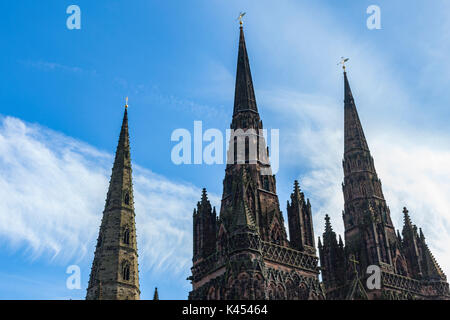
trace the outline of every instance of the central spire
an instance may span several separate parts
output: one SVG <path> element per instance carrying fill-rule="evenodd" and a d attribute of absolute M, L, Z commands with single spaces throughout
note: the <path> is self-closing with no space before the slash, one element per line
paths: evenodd
<path fill-rule="evenodd" d="M 256 102 L 252 79 L 251 74 L 249 61 L 246 46 L 243 28 L 242 23 L 240 26 L 240 30 L 239 49 L 237 65 L 236 82 L 235 91 L 234 114 L 235 115 L 240 112 L 249 111 L 257 113 L 258 112 Z"/>
<path fill-rule="evenodd" d="M 242 24 L 241 22 L 238 54 L 234 108 L 230 130 L 229 143 L 219 218 L 207 200 L 205 190 L 193 216 L 193 236 L 194 250 L 191 281 L 193 288 L 189 295 L 189 299 L 226 299 L 241 300 L 323 298 L 324 294 L 319 283 L 317 263 L 312 226 L 311 206 L 300 191 L 298 183 L 294 184 L 294 192 L 288 205 L 289 226 L 293 242 L 288 240 L 284 219 L 280 207 L 276 187 L 276 178 L 272 173 L 261 120 L 257 108 Z M 237 18 L 242 21 L 243 13 Z M 273 281 L 276 277 L 275 288 Z"/>
<path fill-rule="evenodd" d="M 243 28 L 241 24 L 238 52 L 236 79 L 234 111 L 230 128 L 234 130 L 233 134 L 230 138 L 220 216 L 227 230 L 258 230 L 261 237 L 268 241 L 276 239 L 277 243 L 283 244 L 287 243 L 287 237 L 276 191 L 276 182 L 271 170 L 266 142 L 262 133 L 263 127 L 257 108 Z"/>

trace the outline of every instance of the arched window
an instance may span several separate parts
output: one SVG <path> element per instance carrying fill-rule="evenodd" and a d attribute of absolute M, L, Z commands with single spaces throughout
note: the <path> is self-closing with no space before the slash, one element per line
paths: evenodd
<path fill-rule="evenodd" d="M 126 229 L 125 230 L 123 234 L 123 243 L 128 245 L 130 242 L 130 233 L 128 228 Z"/>
<path fill-rule="evenodd" d="M 126 262 L 123 264 L 122 271 L 122 276 L 123 280 L 127 281 L 130 280 L 130 266 L 128 262 Z"/>
<path fill-rule="evenodd" d="M 129 205 L 130 201 L 130 197 L 128 191 L 125 193 L 124 201 L 126 205 Z"/>

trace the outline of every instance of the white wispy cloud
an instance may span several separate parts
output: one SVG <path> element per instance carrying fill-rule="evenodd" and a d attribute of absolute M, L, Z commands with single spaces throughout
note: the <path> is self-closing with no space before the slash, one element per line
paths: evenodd
<path fill-rule="evenodd" d="M 54 258 L 58 256 L 67 258 L 75 252 L 82 258 L 88 250 L 87 244 L 95 237 L 95 226 L 98 225 L 96 213 L 101 211 L 102 203 L 94 199 L 104 192 L 107 183 L 106 172 L 100 163 L 109 158 L 107 154 L 98 151 L 74 140 L 35 125 L 29 125 L 15 118 L 1 118 L 0 137 L 0 183 L 2 191 L 0 205 L 0 234 L 3 241 L 7 241 L 14 248 L 24 245 L 31 257 L 35 258 L 44 253 L 49 254 Z"/>
<path fill-rule="evenodd" d="M 38 70 L 45 71 L 58 71 L 76 74 L 81 74 L 86 73 L 94 75 L 97 73 L 95 70 L 89 70 L 76 66 L 72 66 L 63 64 L 56 62 L 46 61 L 40 60 L 36 61 L 28 60 L 20 60 L 19 62 L 24 65 Z"/>
<path fill-rule="evenodd" d="M 152 268 L 156 271 L 162 271 L 171 270 L 176 273 L 185 273 L 190 269 L 192 256 L 192 215 L 195 204 L 200 200 L 201 190 L 193 185 L 182 183 L 177 183 L 143 168 L 135 166 L 134 175 L 135 199 L 136 205 L 135 210 L 140 214 L 136 218 L 138 237 L 142 237 L 138 244 L 143 270 Z M 221 202 L 217 196 L 210 194 L 209 198 L 214 206 Z"/>
<path fill-rule="evenodd" d="M 0 241 L 10 246 L 11 250 L 24 249 L 32 260 L 42 256 L 48 256 L 56 260 L 81 262 L 92 256 L 100 222 L 113 160 L 112 154 L 100 151 L 84 143 L 37 125 L 27 123 L 19 119 L 11 117 L 0 117 L 0 189 L 4 192 L 0 193 Z M 133 171 L 140 270 L 169 271 L 175 274 L 189 270 L 192 251 L 192 211 L 201 194 L 200 189 L 190 184 L 170 180 L 134 164 Z M 218 197 L 209 195 L 214 204 L 218 203 Z"/>

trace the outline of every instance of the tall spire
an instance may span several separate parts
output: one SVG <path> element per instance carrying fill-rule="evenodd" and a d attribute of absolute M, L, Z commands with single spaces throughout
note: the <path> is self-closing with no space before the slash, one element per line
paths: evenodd
<path fill-rule="evenodd" d="M 356 107 L 352 93 L 347 76 L 347 72 L 344 70 L 344 85 L 345 123 L 344 139 L 345 153 L 350 152 L 356 150 L 360 150 L 369 151 L 367 143 L 363 130 Z"/>
<path fill-rule="evenodd" d="M 139 285 L 138 262 L 133 194 L 129 136 L 127 108 L 125 108 L 123 119 L 108 191 L 93 262 L 91 272 L 86 299 L 129 300 L 139 299 L 140 295 Z"/>
<path fill-rule="evenodd" d="M 449 292 L 445 277 L 425 244 L 423 233 L 418 233 L 417 227 L 413 225 L 406 208 L 403 209 L 404 225 L 401 236 L 395 229 L 383 194 L 381 182 L 377 175 L 372 157 L 363 130 L 345 68 L 344 69 L 344 142 L 345 142 L 343 159 L 344 179 L 342 186 L 344 197 L 344 207 L 343 216 L 345 231 L 345 245 L 340 237 L 338 245 L 327 216 L 323 238 L 323 242 L 319 250 L 322 269 L 322 276 L 327 292 L 327 298 L 354 298 L 356 285 L 362 288 L 359 280 L 365 278 L 367 267 L 371 265 L 377 265 L 383 270 L 383 279 L 385 274 L 390 274 L 394 277 L 402 277 L 416 280 L 418 285 L 417 290 L 403 289 L 403 294 L 407 292 L 415 296 L 418 292 L 422 292 L 422 297 L 447 297 Z M 373 291 L 366 294 L 362 290 L 360 298 L 380 298 Z M 388 298 L 390 294 L 389 289 L 381 288 L 381 297 Z M 348 262 L 358 262 L 358 269 L 350 268 Z M 437 281 L 436 288 L 429 291 L 430 281 Z M 343 284 L 347 287 L 348 295 L 342 295 Z M 341 64 L 345 67 L 345 63 L 348 59 L 342 58 Z M 356 276 L 352 270 L 358 270 Z M 344 269 L 337 270 L 342 265 Z"/>
<path fill-rule="evenodd" d="M 344 195 L 346 206 L 355 200 L 363 198 L 367 200 L 379 199 L 384 201 L 384 196 L 382 191 L 381 182 L 378 178 L 375 167 L 364 133 L 359 117 L 347 76 L 347 72 L 344 70 L 344 160 L 343 164 L 344 170 Z M 355 187 L 359 188 L 359 193 L 355 193 Z"/>
<path fill-rule="evenodd" d="M 243 28 L 242 23 L 240 26 L 240 30 L 239 49 L 237 65 L 236 82 L 235 91 L 234 114 L 241 112 L 247 111 L 254 112 L 258 113 L 256 102 L 249 62 L 246 46 Z"/>
<path fill-rule="evenodd" d="M 345 204 L 344 212 L 345 240 L 348 245 L 349 254 L 353 254 L 360 264 L 360 270 L 364 270 L 368 265 L 384 263 L 386 265 L 393 265 L 393 259 L 390 245 L 397 242 L 397 236 L 391 220 L 389 208 L 384 198 L 381 182 L 376 173 L 374 162 L 367 143 L 350 86 L 346 71 L 344 72 L 344 159 L 343 163 L 344 175 L 343 189 Z M 362 241 L 367 234 L 370 239 Z M 368 228 L 366 222 L 371 221 Z M 373 231 L 367 233 L 369 229 Z"/>
<path fill-rule="evenodd" d="M 263 132 L 263 126 L 257 109 L 243 29 L 241 24 L 237 68 L 234 108 L 230 130 L 229 144 L 219 219 L 214 212 L 203 216 L 199 207 L 194 211 L 193 224 L 194 254 L 191 280 L 193 289 L 189 295 L 189 299 L 245 299 L 294 299 L 323 298 L 324 294 L 318 278 L 318 269 L 312 229 L 311 207 L 308 201 L 305 202 L 297 183 L 289 207 L 290 223 L 298 240 L 289 243 L 276 189 L 276 180 L 271 171 L 268 152 Z M 277 277 L 277 289 L 270 288 L 272 277 Z M 293 274 L 299 275 L 297 282 L 290 284 Z M 202 249 L 211 244 L 211 251 Z M 306 286 L 301 286 L 299 281 L 305 281 Z M 201 198 L 206 202 L 206 193 Z M 210 230 L 208 226 L 217 226 Z M 238 19 L 242 20 L 242 12 Z M 211 218 L 202 220 L 204 216 Z"/>

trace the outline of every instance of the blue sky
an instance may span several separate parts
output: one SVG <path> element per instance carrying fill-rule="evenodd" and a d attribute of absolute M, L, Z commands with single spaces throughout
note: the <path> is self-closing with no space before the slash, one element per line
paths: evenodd
<path fill-rule="evenodd" d="M 203 120 L 203 127 L 224 130 L 229 127 L 233 105 L 239 24 L 235 20 L 240 11 L 246 11 L 245 31 L 258 106 L 265 127 L 280 129 L 280 169 L 277 175 L 277 186 L 283 213 L 294 179 L 300 179 L 301 186 L 312 202 L 316 236 L 321 234 L 325 212 L 331 215 L 334 228 L 342 233 L 342 173 L 341 164 L 343 148 L 342 72 L 336 64 L 342 55 L 350 57 L 348 68 L 350 82 L 395 225 L 401 229 L 401 207 L 408 206 L 414 222 L 423 227 L 430 246 L 447 275 L 450 271 L 450 251 L 446 246 L 449 240 L 450 136 L 448 121 L 450 114 L 449 4 L 445 1 L 420 2 L 400 1 L 197 1 L 44 1 L 19 0 L 0 3 L 1 21 L 0 82 L 0 183 L 3 193 L 0 198 L 0 299 L 79 299 L 84 297 L 109 176 L 119 132 L 125 98 L 129 96 L 129 116 L 134 174 L 142 298 L 151 298 L 157 285 L 162 299 L 186 299 L 190 287 L 188 282 L 191 254 L 191 214 L 203 186 L 207 188 L 216 206 L 222 193 L 223 165 L 176 165 L 171 162 L 171 133 L 179 127 L 192 131 L 194 120 Z M 66 268 L 73 264 L 81 266 L 82 287 L 79 291 L 66 289 Z M 79 5 L 82 13 L 82 30 L 68 30 L 66 8 L 71 4 Z M 373 3 L 381 7 L 381 30 L 368 30 L 366 8 Z"/>

